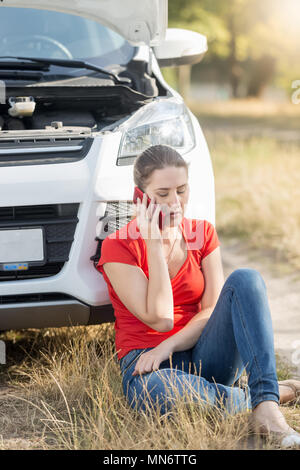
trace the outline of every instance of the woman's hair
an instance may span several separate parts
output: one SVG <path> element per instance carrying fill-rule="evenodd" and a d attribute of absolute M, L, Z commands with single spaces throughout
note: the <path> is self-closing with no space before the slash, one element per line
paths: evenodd
<path fill-rule="evenodd" d="M 134 163 L 133 176 L 135 185 L 139 187 L 144 192 L 153 172 L 158 169 L 162 169 L 170 166 L 175 167 L 185 167 L 188 173 L 188 164 L 178 152 L 170 146 L 164 145 L 155 145 L 148 148 L 137 157 Z"/>

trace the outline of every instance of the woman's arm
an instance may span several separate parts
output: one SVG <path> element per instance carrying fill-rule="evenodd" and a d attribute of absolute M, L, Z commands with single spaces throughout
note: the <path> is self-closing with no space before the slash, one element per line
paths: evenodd
<path fill-rule="evenodd" d="M 149 281 L 141 268 L 123 263 L 115 262 L 107 262 L 102 266 L 120 300 L 130 312 L 140 320 L 151 328 L 161 332 L 170 331 L 173 327 L 174 313 L 172 287 L 163 253 L 162 245 L 157 239 L 152 242 L 147 243 L 149 277 Z"/>
<path fill-rule="evenodd" d="M 165 360 L 169 359 L 172 354 L 176 351 L 181 351 L 189 349 L 193 347 L 201 334 L 214 308 L 207 308 L 195 315 L 181 330 L 160 343 L 160 344 L 151 350 L 141 355 L 136 363 L 134 371 L 132 375 L 136 375 L 150 372 L 154 370 L 158 370 L 161 363 Z"/>
<path fill-rule="evenodd" d="M 193 317 L 181 330 L 171 337 L 167 339 L 172 347 L 173 352 L 186 350 L 192 348 L 196 343 L 212 313 L 218 300 L 221 291 L 224 284 L 224 276 L 222 264 L 220 247 L 218 247 L 202 260 L 202 269 L 205 280 L 205 289 L 201 301 L 201 306 L 202 310 Z"/>
<path fill-rule="evenodd" d="M 224 283 L 224 277 L 221 257 L 220 246 L 202 260 L 202 269 L 205 280 L 205 290 L 201 300 L 201 304 L 202 310 L 198 313 L 179 331 L 162 342 L 155 348 L 141 355 L 135 366 L 134 375 L 146 373 L 159 368 L 160 363 L 168 358 L 174 352 L 187 350 L 193 347 L 196 343 L 213 311 L 218 299 Z"/>
<path fill-rule="evenodd" d="M 174 323 L 174 312 L 173 295 L 171 282 L 166 261 L 164 260 L 163 248 L 161 240 L 147 240 L 146 243 L 147 247 L 149 276 L 147 294 L 147 311 L 149 316 L 159 321 L 163 321 L 165 325 L 163 331 L 169 331 L 173 329 Z"/>
<path fill-rule="evenodd" d="M 138 217 L 137 217 L 139 229 L 146 243 L 147 249 L 149 280 L 147 278 L 141 268 L 123 263 L 113 262 L 107 262 L 102 266 L 119 298 L 126 308 L 140 320 L 152 328 L 160 332 L 165 332 L 173 329 L 174 319 L 173 292 L 166 262 L 164 258 L 162 241 L 158 225 L 158 220 L 160 209 L 158 204 L 154 210 L 153 204 L 146 208 L 146 199 L 144 193 L 143 203 L 138 202 L 137 209 Z"/>

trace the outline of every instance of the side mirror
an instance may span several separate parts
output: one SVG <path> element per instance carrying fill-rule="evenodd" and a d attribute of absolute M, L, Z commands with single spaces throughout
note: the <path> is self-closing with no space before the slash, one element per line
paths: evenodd
<path fill-rule="evenodd" d="M 164 40 L 159 45 L 154 47 L 154 53 L 160 67 L 168 67 L 194 64 L 200 62 L 208 49 L 206 36 L 193 31 L 174 28 L 168 28 L 166 31 L 166 35 Z"/>

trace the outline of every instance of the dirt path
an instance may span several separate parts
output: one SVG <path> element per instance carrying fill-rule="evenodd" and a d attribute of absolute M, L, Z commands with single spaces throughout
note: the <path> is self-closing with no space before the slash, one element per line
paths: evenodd
<path fill-rule="evenodd" d="M 238 268 L 246 267 L 255 269 L 259 271 L 263 277 L 266 284 L 270 309 L 273 323 L 275 352 L 280 356 L 288 361 L 293 369 L 293 375 L 300 377 L 300 271 L 296 271 L 292 273 L 285 274 L 280 270 L 280 266 L 275 264 L 270 254 L 255 252 L 250 252 L 245 245 L 238 240 L 225 241 L 220 238 L 225 280 L 231 272 Z"/>

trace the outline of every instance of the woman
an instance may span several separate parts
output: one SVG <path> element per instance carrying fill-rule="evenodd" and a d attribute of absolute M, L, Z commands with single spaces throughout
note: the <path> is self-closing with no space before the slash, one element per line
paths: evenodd
<path fill-rule="evenodd" d="M 97 267 L 106 280 L 115 314 L 116 345 L 123 379 L 123 388 L 131 406 L 143 410 L 148 406 L 158 408 L 163 413 L 171 409 L 175 398 L 179 395 L 183 400 L 187 393 L 202 406 L 224 406 L 231 414 L 252 408 L 251 422 L 254 428 L 262 433 L 271 433 L 278 438 L 282 446 L 300 445 L 300 435 L 288 426 L 279 408 L 279 404 L 294 400 L 300 389 L 300 382 L 294 381 L 277 382 L 272 326 L 265 284 L 260 274 L 255 269 L 236 269 L 224 283 L 219 240 L 214 226 L 205 220 L 186 219 L 184 215 L 189 196 L 188 166 L 180 154 L 170 147 L 158 145 L 149 148 L 136 159 L 134 167 L 134 182 L 144 192 L 143 199 L 137 201 L 136 218 L 103 241 L 101 256 Z M 249 387 L 233 387 L 245 368 L 249 378 Z M 161 230 L 158 223 L 160 209 L 164 214 L 165 218 Z M 146 194 L 151 198 L 151 203 L 147 209 Z"/>

